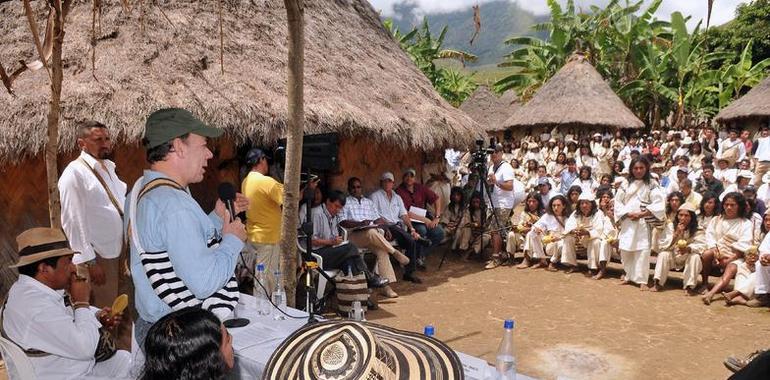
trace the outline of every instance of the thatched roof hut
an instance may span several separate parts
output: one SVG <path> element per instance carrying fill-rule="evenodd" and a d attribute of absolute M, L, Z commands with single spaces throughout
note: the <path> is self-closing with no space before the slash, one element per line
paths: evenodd
<path fill-rule="evenodd" d="M 117 130 L 121 141 L 132 142 L 140 139 L 146 115 L 158 108 L 176 106 L 187 108 L 211 124 L 225 128 L 236 142 L 248 137 L 259 142 L 272 142 L 283 136 L 287 117 L 286 80 L 287 44 L 287 22 L 283 2 L 276 0 L 257 2 L 224 2 L 224 75 L 220 70 L 220 35 L 216 1 L 191 1 L 145 2 L 143 10 L 136 1 L 131 14 L 127 14 L 117 1 L 105 1 L 101 18 L 94 72 L 91 62 L 91 43 L 92 5 L 90 1 L 74 0 L 66 22 L 64 44 L 64 79 L 62 99 L 61 147 L 66 150 L 74 147 L 75 125 L 85 119 L 97 119 Z M 383 27 L 377 14 L 368 2 L 361 0 L 323 1 L 305 1 L 305 108 L 307 133 L 338 132 L 344 136 L 368 136 L 375 141 L 422 149 L 469 144 L 481 130 L 470 118 L 444 101 Z M 0 86 L 0 100 L 5 110 L 0 114 L 0 162 L 39 153 L 46 140 L 45 126 L 49 95 L 49 80 L 45 70 L 21 73 L 13 85 L 16 96 L 11 96 Z M 21 60 L 31 61 L 38 59 L 21 2 L 0 2 L 0 60 L 8 71 L 13 71 Z M 45 2 L 35 2 L 40 29 L 45 27 Z"/>
<path fill-rule="evenodd" d="M 584 57 L 577 55 L 568 62 L 536 92 L 532 99 L 527 102 L 504 123 L 505 127 L 520 128 L 541 127 L 552 128 L 556 126 L 599 128 L 640 128 L 644 126 L 643 122 L 629 110 L 596 70 Z"/>
<path fill-rule="evenodd" d="M 131 15 L 123 11 L 118 0 L 103 1 L 94 71 L 91 62 L 92 1 L 74 0 L 66 22 L 63 49 L 64 74 L 59 164 L 60 171 L 75 155 L 75 133 L 78 123 L 89 118 L 108 124 L 117 143 L 115 158 L 120 178 L 131 185 L 145 168 L 144 153 L 138 144 L 147 115 L 158 108 L 172 106 L 187 108 L 209 123 L 227 129 L 226 137 L 212 144 L 214 155 L 204 181 L 190 188 L 204 208 L 212 205 L 217 182 L 238 180 L 236 147 L 247 138 L 256 143 L 271 144 L 284 135 L 287 113 L 286 83 L 287 41 L 286 13 L 282 1 L 223 2 L 224 75 L 219 68 L 219 21 L 216 1 L 133 2 Z M 384 169 L 397 172 L 406 167 L 420 168 L 430 152 L 448 146 L 467 146 L 484 133 L 475 121 L 443 100 L 381 24 L 378 15 L 365 0 L 305 0 L 305 133 L 337 132 L 340 137 L 339 169 L 326 174 L 331 186 L 339 188 L 349 176 L 358 175 L 371 187 Z M 12 273 L 5 267 L 15 259 L 15 235 L 27 228 L 48 224 L 45 164 L 40 153 L 46 141 L 46 119 L 50 89 L 46 70 L 24 72 L 13 82 L 14 97 L 0 85 L 0 175 L 9 180 L 0 181 L 0 279 L 0 296 L 7 290 Z M 0 2 L 0 61 L 9 73 L 17 70 L 19 60 L 30 62 L 38 59 L 21 2 Z M 41 31 L 45 26 L 46 2 L 33 2 Z"/>
<path fill-rule="evenodd" d="M 469 98 L 464 101 L 460 108 L 463 111 L 477 122 L 488 132 L 497 132 L 507 129 L 503 124 L 520 106 L 518 99 L 514 91 L 509 90 L 499 97 L 485 86 L 480 86 L 476 90 Z"/>
<path fill-rule="evenodd" d="M 742 97 L 734 101 L 720 111 L 716 117 L 716 121 L 720 123 L 728 123 L 745 121 L 749 119 L 770 119 L 770 75 L 761 82 Z"/>

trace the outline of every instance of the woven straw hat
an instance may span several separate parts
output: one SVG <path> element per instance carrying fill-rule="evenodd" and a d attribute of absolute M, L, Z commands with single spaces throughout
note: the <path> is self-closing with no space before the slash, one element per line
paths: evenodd
<path fill-rule="evenodd" d="M 426 380 L 441 379 L 448 380 L 464 378 L 462 365 L 455 352 L 442 342 L 424 335 L 395 329 L 367 322 L 345 321 L 329 321 L 304 326 L 296 331 L 284 341 L 272 355 L 267 364 L 262 379 L 329 379 L 342 380 L 365 379 L 422 379 Z"/>
<path fill-rule="evenodd" d="M 23 266 L 43 260 L 47 258 L 69 255 L 76 253 L 71 248 L 63 232 L 58 229 L 37 227 L 27 230 L 17 236 L 17 240 L 19 259 L 17 263 L 9 266 L 9 268 L 14 268 Z"/>

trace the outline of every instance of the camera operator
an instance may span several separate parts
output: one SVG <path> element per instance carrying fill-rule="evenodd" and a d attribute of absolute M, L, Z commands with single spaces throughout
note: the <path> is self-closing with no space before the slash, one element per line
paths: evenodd
<path fill-rule="evenodd" d="M 523 192 L 523 186 L 520 185 L 517 190 L 514 185 L 515 181 L 513 167 L 507 162 L 503 161 L 503 146 L 500 144 L 496 144 L 491 155 L 492 166 L 488 169 L 488 173 L 486 181 L 488 186 L 491 188 L 489 194 L 491 197 L 490 203 L 493 209 L 489 216 L 492 240 L 492 258 L 485 268 L 490 269 L 497 267 L 505 261 L 505 253 L 503 250 L 503 244 L 502 233 L 508 233 L 503 230 L 509 228 L 511 212 L 515 205 L 516 198 L 515 191 Z"/>

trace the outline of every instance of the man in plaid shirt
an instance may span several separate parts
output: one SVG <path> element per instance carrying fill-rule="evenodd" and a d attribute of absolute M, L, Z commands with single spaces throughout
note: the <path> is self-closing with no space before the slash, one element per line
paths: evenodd
<path fill-rule="evenodd" d="M 387 222 L 379 216 L 374 202 L 364 196 L 361 182 L 359 178 L 353 177 L 348 180 L 348 189 L 349 195 L 346 200 L 345 206 L 342 211 L 340 225 L 348 230 L 348 238 L 355 246 L 371 250 L 375 254 L 380 275 L 394 284 L 397 280 L 390 259 L 390 254 L 401 264 L 405 266 L 410 262 L 409 258 L 392 246 L 386 237 L 390 234 L 386 226 Z M 382 288 L 383 295 L 389 298 L 394 298 L 398 296 L 389 285 Z"/>

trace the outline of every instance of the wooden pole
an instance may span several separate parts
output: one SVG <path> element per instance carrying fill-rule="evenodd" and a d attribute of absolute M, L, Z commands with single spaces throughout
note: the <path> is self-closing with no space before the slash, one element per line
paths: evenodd
<path fill-rule="evenodd" d="M 284 175 L 284 192 L 281 233 L 282 239 L 280 245 L 282 254 L 281 267 L 289 306 L 295 306 L 297 255 L 297 246 L 298 208 L 301 197 L 299 192 L 302 152 L 304 112 L 303 86 L 304 44 L 304 11 L 303 0 L 284 0 L 287 13 L 288 27 L 288 74 L 287 78 L 288 100 L 288 110 L 286 163 Z"/>
<path fill-rule="evenodd" d="M 54 228 L 61 228 L 61 207 L 58 186 L 58 145 L 59 135 L 58 130 L 60 115 L 60 104 L 63 75 L 62 60 L 62 45 L 64 37 L 62 2 L 58 0 L 52 0 L 55 13 L 53 31 L 53 42 L 51 88 L 47 128 L 47 140 L 45 150 L 45 159 L 47 174 L 49 216 L 50 226 Z"/>

